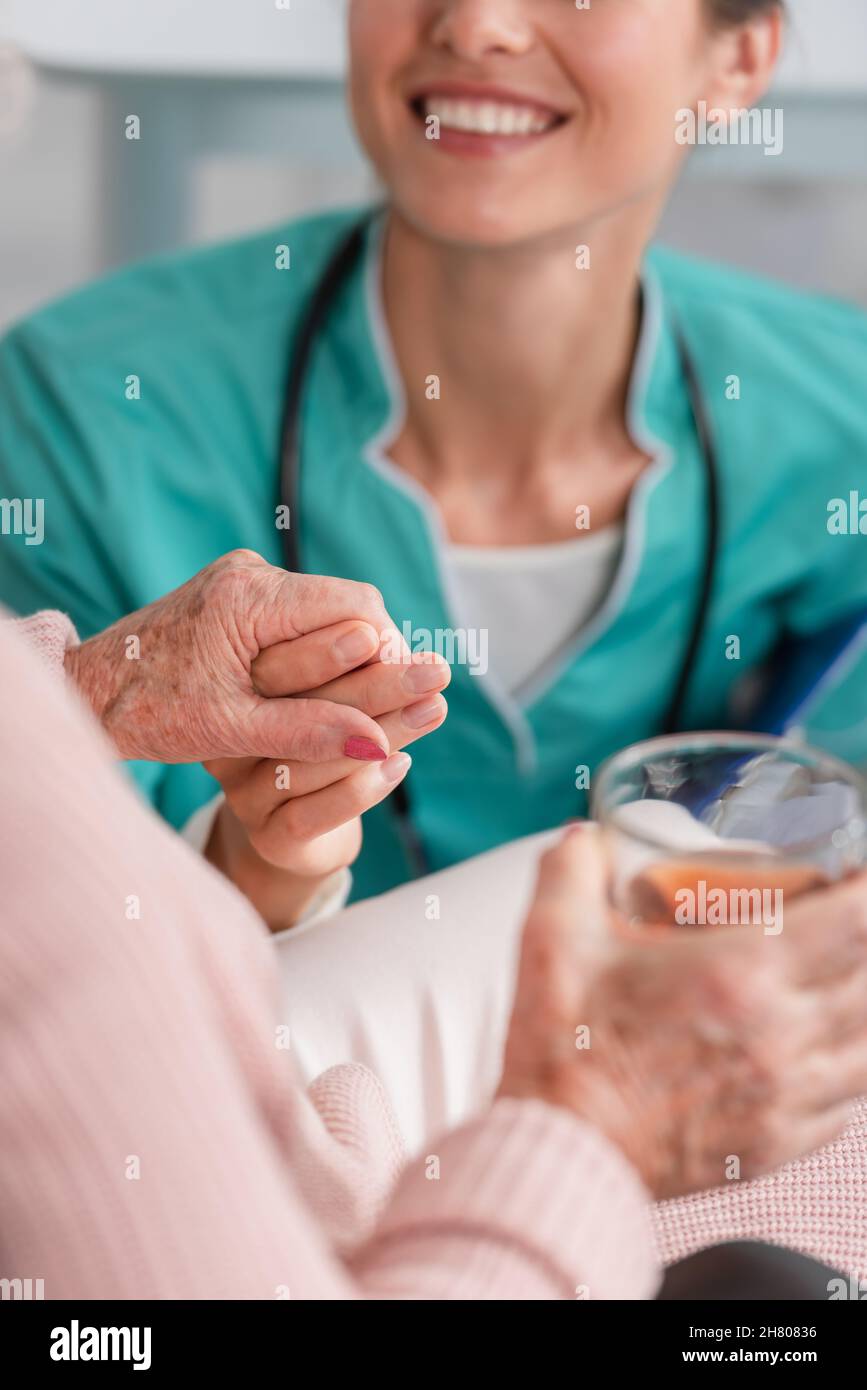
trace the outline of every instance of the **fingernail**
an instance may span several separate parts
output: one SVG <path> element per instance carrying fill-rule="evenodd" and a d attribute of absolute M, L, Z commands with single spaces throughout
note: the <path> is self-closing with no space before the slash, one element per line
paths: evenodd
<path fill-rule="evenodd" d="M 405 725 L 412 729 L 420 729 L 440 718 L 443 710 L 444 701 L 441 696 L 437 696 L 432 699 L 411 705 L 402 712 L 402 719 Z"/>
<path fill-rule="evenodd" d="M 411 757 L 404 752 L 399 752 L 388 758 L 381 766 L 381 776 L 386 784 L 393 785 L 401 781 L 410 768 L 412 761 Z"/>
<path fill-rule="evenodd" d="M 347 633 L 335 641 L 333 649 L 339 661 L 349 666 L 363 660 L 374 653 L 376 645 L 371 628 L 359 627 Z"/>
<path fill-rule="evenodd" d="M 353 759 L 370 762 L 385 762 L 388 757 L 388 753 L 370 739 L 359 737 L 352 737 L 345 742 L 343 750 L 345 756 Z"/>
<path fill-rule="evenodd" d="M 420 695 L 441 688 L 444 683 L 444 669 L 442 663 L 435 663 L 428 662 L 411 666 L 403 676 L 403 686 L 408 693 Z"/>

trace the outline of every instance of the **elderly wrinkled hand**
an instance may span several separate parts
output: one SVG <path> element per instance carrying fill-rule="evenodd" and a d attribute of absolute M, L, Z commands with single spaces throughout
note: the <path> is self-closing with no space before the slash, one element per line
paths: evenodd
<path fill-rule="evenodd" d="M 394 641 L 394 626 L 373 586 L 324 577 L 291 574 L 272 566 L 253 552 L 235 551 L 208 566 L 187 583 L 67 653 L 66 672 L 82 692 L 123 758 L 183 763 L 222 758 L 277 757 L 305 764 L 347 759 L 354 763 L 387 759 L 389 740 L 370 714 L 344 700 L 323 698 L 269 697 L 258 686 L 253 672 L 261 652 L 276 646 L 283 668 L 304 672 L 300 688 L 324 686 L 376 657 L 384 641 Z"/>
<path fill-rule="evenodd" d="M 516 998 L 499 1094 L 535 1096 L 567 1108 L 605 1133 L 630 1159 L 655 1197 L 667 1198 L 723 1184 L 736 1157 L 742 1178 L 757 1176 L 831 1141 L 845 1125 L 851 1101 L 867 1089 L 867 879 L 862 875 L 798 900 L 787 913 L 785 933 L 770 937 L 749 927 L 630 931 L 606 906 L 604 859 L 593 827 L 579 827 L 543 859 L 536 897 L 525 927 Z"/>

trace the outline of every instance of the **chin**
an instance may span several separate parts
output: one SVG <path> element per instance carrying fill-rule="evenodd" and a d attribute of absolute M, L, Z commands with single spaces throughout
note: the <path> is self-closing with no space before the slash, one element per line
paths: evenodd
<path fill-rule="evenodd" d="M 552 235 L 563 225 L 562 220 L 541 218 L 537 204 L 530 217 L 517 194 L 505 199 L 502 194 L 485 198 L 478 193 L 451 191 L 435 197 L 428 187 L 419 197 L 393 191 L 390 200 L 400 215 L 419 233 L 429 239 L 469 248 L 490 249 L 507 248 Z"/>

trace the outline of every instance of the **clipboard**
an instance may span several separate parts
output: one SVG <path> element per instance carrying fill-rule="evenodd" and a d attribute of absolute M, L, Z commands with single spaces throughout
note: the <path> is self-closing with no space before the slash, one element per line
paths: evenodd
<path fill-rule="evenodd" d="M 807 638 L 786 638 L 744 698 L 743 693 L 731 726 L 735 731 L 804 740 L 804 731 L 814 713 L 832 696 L 867 653 L 867 609 Z M 752 755 L 721 753 L 715 764 L 707 767 L 702 781 L 690 781 L 680 788 L 676 800 L 700 820 L 741 767 L 749 763 Z M 862 722 L 867 724 L 867 679 L 865 675 L 865 695 Z"/>

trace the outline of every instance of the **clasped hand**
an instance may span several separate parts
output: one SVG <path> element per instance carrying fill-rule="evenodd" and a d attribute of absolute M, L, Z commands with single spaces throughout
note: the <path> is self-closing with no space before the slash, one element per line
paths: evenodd
<path fill-rule="evenodd" d="M 215 819 L 207 856 L 245 892 L 274 929 L 293 925 L 326 878 L 355 859 L 361 846 L 361 815 L 388 795 L 406 776 L 412 761 L 401 749 L 442 725 L 448 710 L 441 693 L 451 679 L 448 664 L 433 653 L 411 653 L 399 636 L 378 591 L 371 586 L 327 577 L 287 574 L 251 552 L 237 550 L 207 567 L 183 586 L 67 653 L 67 672 L 83 692 L 122 757 L 173 763 L 203 762 L 225 792 L 226 801 Z"/>

